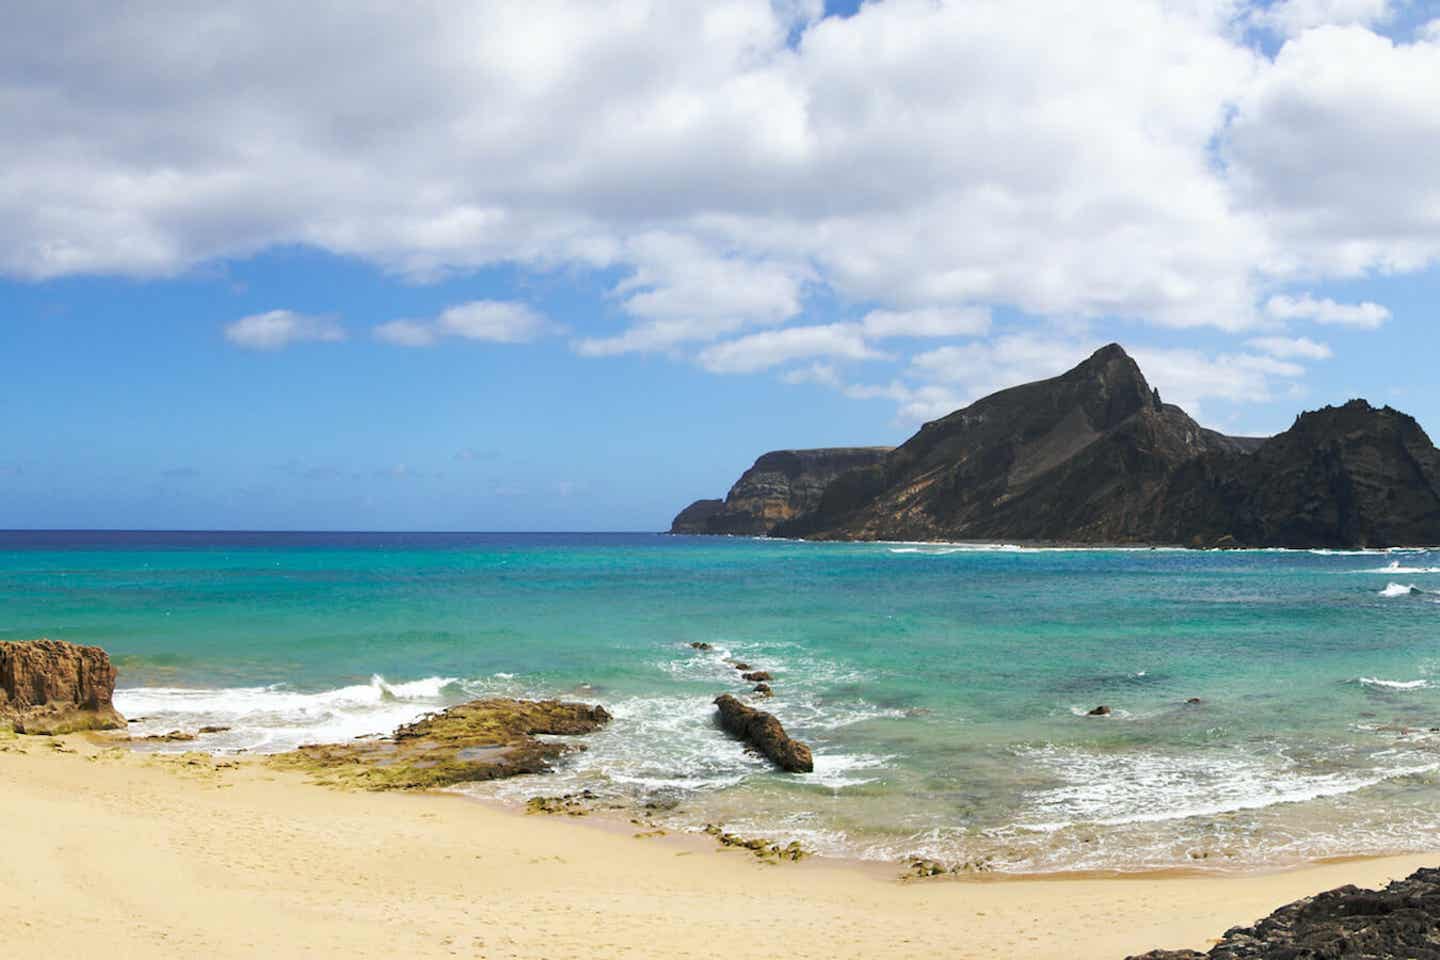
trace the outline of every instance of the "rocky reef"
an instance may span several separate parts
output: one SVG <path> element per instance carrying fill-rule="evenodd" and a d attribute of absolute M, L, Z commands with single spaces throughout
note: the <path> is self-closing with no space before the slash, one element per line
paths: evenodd
<path fill-rule="evenodd" d="M 684 509 L 673 521 L 669 532 L 679 534 L 767 535 L 775 525 L 808 513 L 817 508 L 825 488 L 837 477 L 852 470 L 864 468 L 880 462 L 891 450 L 887 447 L 861 447 L 774 451 L 762 455 L 734 484 L 724 500 L 699 500 Z"/>
<path fill-rule="evenodd" d="M 601 706 L 551 700 L 531 701 L 491 697 L 462 704 L 398 728 L 388 739 L 364 739 L 342 744 L 307 745 L 270 759 L 276 766 L 307 771 L 316 781 L 327 785 L 372 790 L 425 789 L 548 771 L 555 759 L 584 745 L 537 739 L 541 735 L 575 736 L 593 732 L 608 723 L 611 715 Z"/>
<path fill-rule="evenodd" d="M 1158 543 L 1191 546 L 1377 547 L 1440 544 L 1440 453 L 1413 418 L 1360 400 L 1303 414 L 1288 431 L 1271 438 L 1230 437 L 1201 426 L 1176 405 L 1165 403 L 1124 349 L 1112 343 L 1061 376 L 1003 390 L 925 426 L 901 446 L 842 472 L 814 474 L 803 497 L 792 498 L 790 512 L 761 508 L 765 456 L 733 488 L 723 511 L 707 515 L 705 532 L 744 532 L 828 540 L 999 540 L 1065 543 Z M 741 524 L 736 511 L 743 507 L 750 524 L 744 531 L 720 528 Z"/>
<path fill-rule="evenodd" d="M 787 772 L 813 772 L 813 759 L 809 746 L 791 738 L 773 715 L 746 705 L 730 694 L 722 694 L 714 701 L 721 727 L 732 735 L 746 742 L 757 752 Z"/>
<path fill-rule="evenodd" d="M 0 722 L 8 723 L 16 733 L 55 735 L 80 731 L 124 728 L 126 722 L 111 703 L 117 674 L 106 652 L 102 648 L 46 639 L 32 641 L 0 642 Z"/>
<path fill-rule="evenodd" d="M 1409 958 L 1413 960 L 1440 960 L 1440 869 L 1425 868 L 1376 892 L 1348 885 L 1291 903 L 1251 926 L 1231 928 L 1206 954 L 1190 950 L 1157 950 L 1128 960 L 1260 960 L 1264 958 L 1293 958 L 1299 960 Z"/>

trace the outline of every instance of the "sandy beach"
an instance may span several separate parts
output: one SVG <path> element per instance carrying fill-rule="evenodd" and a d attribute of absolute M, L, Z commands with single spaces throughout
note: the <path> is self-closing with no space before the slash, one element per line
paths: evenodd
<path fill-rule="evenodd" d="M 116 958 L 367 956 L 527 958 L 614 957 L 871 957 L 892 956 L 1117 958 L 1157 946 L 1204 948 L 1228 926 L 1256 919 L 1288 901 L 1345 883 L 1377 886 L 1438 858 L 1414 856 L 1351 861 L 1263 875 L 899 882 L 889 870 L 822 861 L 768 865 L 700 839 L 646 839 L 562 817 L 528 816 L 451 795 L 340 793 L 253 761 L 147 755 L 77 736 L 0 740 L 0 816 L 7 828 L 0 849 L 0 908 L 9 919 L 5 947 L 16 956 L 102 952 Z"/>

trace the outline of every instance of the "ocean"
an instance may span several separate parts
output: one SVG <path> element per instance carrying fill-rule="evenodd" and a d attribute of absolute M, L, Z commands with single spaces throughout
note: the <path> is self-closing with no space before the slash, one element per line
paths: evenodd
<path fill-rule="evenodd" d="M 462 788 L 481 799 L 509 801 L 588 788 L 603 797 L 658 804 L 663 824 L 690 830 L 712 821 L 741 834 L 793 840 L 830 855 L 886 860 L 922 856 L 976 871 L 1243 870 L 1323 857 L 1434 849 L 1440 832 L 1440 552 L 1080 550 L 872 543 L 838 544 L 634 534 L 401 534 L 0 532 L 0 639 L 56 638 L 106 647 L 120 671 L 116 702 L 137 735 L 222 724 L 231 731 L 168 749 L 263 752 L 384 732 L 427 712 L 479 696 L 560 697 L 604 704 L 616 719 L 552 774 Z M 778 774 L 714 727 L 712 698 L 748 690 L 727 658 L 773 673 L 774 698 L 761 704 L 815 750 L 814 774 Z"/>

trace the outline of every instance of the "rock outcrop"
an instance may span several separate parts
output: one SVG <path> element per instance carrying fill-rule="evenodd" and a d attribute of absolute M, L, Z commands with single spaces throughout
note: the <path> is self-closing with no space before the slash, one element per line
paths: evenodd
<path fill-rule="evenodd" d="M 710 534 L 709 521 L 725 511 L 725 502 L 720 499 L 702 499 L 694 502 L 685 508 L 674 518 L 669 532 L 673 534 Z"/>
<path fill-rule="evenodd" d="M 879 462 L 891 451 L 887 447 L 772 451 L 763 455 L 734 484 L 724 501 L 699 500 L 684 509 L 672 522 L 671 533 L 748 535 L 759 536 L 768 534 L 775 525 L 808 513 L 817 508 L 825 488 L 837 477 L 852 470 L 867 467 Z"/>
<path fill-rule="evenodd" d="M 1158 950 L 1128 960 L 1257 960 L 1261 958 L 1327 958 L 1440 960 L 1440 870 L 1427 867 L 1376 892 L 1349 885 L 1294 902 L 1279 909 L 1252 926 L 1231 928 L 1208 952 Z"/>
<path fill-rule="evenodd" d="M 0 642 L 0 722 L 8 722 L 17 733 L 56 735 L 79 731 L 123 728 L 127 723 L 112 704 L 116 671 L 105 651 L 99 647 L 78 645 L 67 642 L 44 639 L 35 641 Z"/>
<path fill-rule="evenodd" d="M 1412 417 L 1360 401 L 1303 414 L 1289 431 L 1268 439 L 1227 436 L 1202 427 L 1179 407 L 1164 403 L 1130 355 L 1113 343 L 1061 376 L 1001 391 L 929 424 L 891 453 L 830 478 L 812 509 L 770 522 L 779 513 L 752 512 L 771 535 L 836 540 L 997 540 L 1070 543 L 1159 543 L 1198 546 L 1372 547 L 1440 544 L 1440 453 Z"/>
<path fill-rule="evenodd" d="M 604 707 L 560 701 L 529 701 L 492 697 L 463 704 L 400 727 L 389 738 L 340 744 L 308 745 L 271 759 L 277 766 L 304 770 L 326 785 L 378 790 L 433 788 L 547 771 L 557 758 L 584 745 L 536 739 L 540 735 L 574 736 L 594 732 L 612 719 Z"/>
<path fill-rule="evenodd" d="M 813 772 L 813 759 L 809 746 L 791 738 L 773 715 L 746 705 L 730 694 L 722 694 L 714 701 L 721 727 L 733 736 L 746 742 L 757 752 L 787 772 Z"/>

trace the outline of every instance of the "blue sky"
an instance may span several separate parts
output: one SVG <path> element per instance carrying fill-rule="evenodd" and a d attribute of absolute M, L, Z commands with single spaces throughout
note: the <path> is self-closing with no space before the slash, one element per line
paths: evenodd
<path fill-rule="evenodd" d="M 823 10 L 805 2 L 573 5 L 555 1 L 458 14 L 446 3 L 403 16 L 357 4 L 346 17 L 258 2 L 242 13 L 154 6 L 148 17 L 70 3 L 12 11 L 21 27 L 0 42 L 0 110 L 19 147 L 0 164 L 0 283 L 0 527 L 567 530 L 660 529 L 691 498 L 719 495 L 759 453 L 779 447 L 899 443 L 921 423 L 1004 385 L 1058 373 L 1110 339 L 1126 344 L 1164 394 L 1216 428 L 1247 434 L 1283 430 L 1299 410 L 1360 396 L 1401 407 L 1438 431 L 1440 195 L 1440 11 L 1425 3 L 1313 0 L 1257 5 L 1119 0 L 1094 4 L 1086 22 L 1057 22 L 1056 4 L 936 4 L 898 0 Z M 313 23 L 277 40 L 276 25 L 296 16 Z M 67 55 L 49 59 L 34 52 L 58 36 Z"/>

